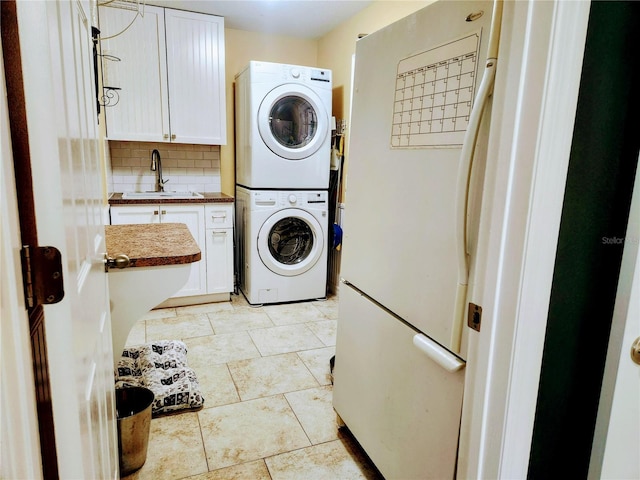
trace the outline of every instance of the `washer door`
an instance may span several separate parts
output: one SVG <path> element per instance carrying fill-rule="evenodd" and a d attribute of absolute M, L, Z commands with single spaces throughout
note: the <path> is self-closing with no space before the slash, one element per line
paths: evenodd
<path fill-rule="evenodd" d="M 317 151 L 323 144 L 328 132 L 328 115 L 318 95 L 310 89 L 303 85 L 293 84 L 286 84 L 277 87 L 268 93 L 263 100 L 258 111 L 258 127 L 262 139 L 269 149 L 277 155 L 288 160 L 300 160 L 308 157 Z"/>
<path fill-rule="evenodd" d="M 265 221 L 260 230 L 257 243 L 259 255 L 264 265 L 274 273 L 285 276 L 294 276 L 299 275 L 307 271 L 315 265 L 321 256 L 324 246 L 324 238 L 321 226 L 313 216 L 304 210 L 296 209 L 285 209 L 275 213 Z"/>

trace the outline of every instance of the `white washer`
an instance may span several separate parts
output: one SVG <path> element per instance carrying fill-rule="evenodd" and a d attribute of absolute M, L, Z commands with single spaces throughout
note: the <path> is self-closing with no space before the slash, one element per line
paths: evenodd
<path fill-rule="evenodd" d="M 326 297 L 328 234 L 328 191 L 305 190 L 301 191 L 250 190 L 240 187 L 236 187 L 236 218 L 238 233 L 238 250 L 240 270 L 240 288 L 250 304 L 265 304 L 306 300 Z"/>
<path fill-rule="evenodd" d="M 332 83 L 330 70 L 302 66 L 252 61 L 236 78 L 236 183 L 245 187 L 262 189 L 275 188 L 279 189 L 300 188 L 327 189 L 329 184 L 331 128 Z"/>

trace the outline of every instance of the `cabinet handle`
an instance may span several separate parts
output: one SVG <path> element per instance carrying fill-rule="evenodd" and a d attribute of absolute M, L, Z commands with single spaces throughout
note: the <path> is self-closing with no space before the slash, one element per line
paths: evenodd
<path fill-rule="evenodd" d="M 212 234 L 215 235 L 227 235 L 227 231 L 223 230 L 222 231 L 212 230 Z"/>
<path fill-rule="evenodd" d="M 162 215 L 166 215 L 167 211 L 166 213 L 166 210 L 162 210 L 161 213 Z"/>
<path fill-rule="evenodd" d="M 163 140 L 164 138 L 165 140 L 169 139 L 169 135 L 168 134 L 164 134 L 163 136 Z"/>
<path fill-rule="evenodd" d="M 172 140 L 175 140 L 176 139 L 176 135 L 174 134 L 172 134 L 171 137 Z"/>
<path fill-rule="evenodd" d="M 154 215 L 158 215 L 159 213 L 159 211 L 158 210 L 154 210 L 153 213 Z"/>

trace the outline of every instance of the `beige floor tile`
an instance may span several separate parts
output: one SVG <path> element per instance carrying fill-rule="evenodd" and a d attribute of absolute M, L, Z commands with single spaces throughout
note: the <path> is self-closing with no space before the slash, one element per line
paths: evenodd
<path fill-rule="evenodd" d="M 258 461 L 253 461 L 216 470 L 205 474 L 192 477 L 188 480 L 271 480 L 271 476 L 270 476 L 264 460 L 256 460 Z"/>
<path fill-rule="evenodd" d="M 381 476 L 355 451 L 349 443 L 342 440 L 336 440 L 330 442 L 278 455 L 265 459 L 273 480 L 325 480 L 329 479 L 338 480 L 356 480 L 360 479 L 377 480 L 383 480 Z"/>
<path fill-rule="evenodd" d="M 309 329 L 322 341 L 325 346 L 335 346 L 336 342 L 337 320 L 325 320 L 318 322 L 310 322 L 306 324 Z"/>
<path fill-rule="evenodd" d="M 336 320 L 338 319 L 338 302 L 337 297 L 333 297 L 323 302 L 321 301 L 316 301 L 312 303 L 326 318 Z"/>
<path fill-rule="evenodd" d="M 307 302 L 302 303 L 293 303 L 277 305 L 269 305 L 264 307 L 264 310 L 269 316 L 275 325 L 286 325 L 311 322 L 322 320 L 326 320 L 326 318 L 314 304 Z"/>
<path fill-rule="evenodd" d="M 295 353 L 288 353 L 279 355 L 232 362 L 228 364 L 231 375 L 237 387 L 240 397 L 243 401 L 251 399 L 304 389 L 317 386 L 318 383 L 305 365 Z"/>
<path fill-rule="evenodd" d="M 239 360 L 260 357 L 260 353 L 247 332 L 216 335 L 188 339 L 184 340 L 188 350 L 187 360 L 191 368 L 196 369 L 200 367 L 214 365 Z"/>
<path fill-rule="evenodd" d="M 146 321 L 141 319 L 140 321 L 136 322 L 129 333 L 125 345 L 127 347 L 144 344 L 146 341 L 146 333 L 145 335 Z"/>
<path fill-rule="evenodd" d="M 146 334 L 147 342 L 152 342 L 158 340 L 184 340 L 188 338 L 205 336 L 214 334 L 207 315 L 186 315 L 178 317 L 154 319 L 146 321 Z"/>
<path fill-rule="evenodd" d="M 234 308 L 243 307 L 250 307 L 250 305 L 242 293 L 237 294 L 239 295 L 231 295 L 231 303 Z"/>
<path fill-rule="evenodd" d="M 336 415 L 332 403 L 332 386 L 322 386 L 324 387 L 312 388 L 284 394 L 286 398 L 310 440 L 313 444 L 317 444 L 338 439 L 338 427 L 336 423 Z"/>
<path fill-rule="evenodd" d="M 289 325 L 253 330 L 248 332 L 262 355 L 265 356 L 311 349 L 325 346 L 313 332 L 304 324 Z"/>
<path fill-rule="evenodd" d="M 143 320 L 150 320 L 162 318 L 174 317 L 176 316 L 176 312 L 175 308 L 164 308 L 152 310 L 143 316 Z"/>
<path fill-rule="evenodd" d="M 284 397 L 279 395 L 271 397 L 264 398 L 198 411 L 209 469 L 213 470 L 246 462 L 304 447 L 309 445 L 309 441 Z"/>
<path fill-rule="evenodd" d="M 199 383 L 201 392 L 205 400 L 204 404 L 204 408 L 208 408 L 238 402 L 240 399 L 227 365 L 221 363 L 220 365 L 202 366 L 194 370 Z"/>
<path fill-rule="evenodd" d="M 151 341 L 170 335 L 171 339 L 181 338 L 187 345 L 189 366 L 195 369 L 205 402 L 203 410 L 153 419 L 147 464 L 141 470 L 126 479 L 245 480 L 316 479 L 321 480 L 382 479 L 352 437 L 336 428 L 329 373 L 329 360 L 335 353 L 335 330 L 338 304 L 337 295 L 323 301 L 250 307 L 243 295 L 231 295 L 231 301 L 199 306 L 164 309 L 151 312 L 131 331 L 131 339 Z"/>
<path fill-rule="evenodd" d="M 249 307 L 243 307 L 234 309 L 230 312 L 220 312 L 207 314 L 216 335 L 217 334 L 229 333 L 267 327 L 274 327 L 273 323 L 267 314 L 260 310 L 252 309 Z"/>
<path fill-rule="evenodd" d="M 233 311 L 233 307 L 230 301 L 225 302 L 220 302 L 210 303 L 180 307 L 176 307 L 176 316 L 199 314 L 216 312 Z"/>
<path fill-rule="evenodd" d="M 314 376 L 320 385 L 327 385 L 331 384 L 330 369 L 329 362 L 331 357 L 335 355 L 335 346 L 297 352 L 297 354 L 302 360 Z"/>
<path fill-rule="evenodd" d="M 185 413 L 152 419 L 151 424 L 147 455 L 147 460 L 141 469 L 124 478 L 128 480 L 164 480 L 177 479 L 207 472 L 208 469 L 197 413 Z"/>

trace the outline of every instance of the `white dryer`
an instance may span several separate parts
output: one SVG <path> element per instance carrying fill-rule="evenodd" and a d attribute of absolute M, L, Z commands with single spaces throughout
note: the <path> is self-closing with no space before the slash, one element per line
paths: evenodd
<path fill-rule="evenodd" d="M 236 219 L 238 232 L 239 278 L 240 288 L 250 304 L 265 304 L 306 300 L 326 297 L 328 234 L 328 191 L 300 190 L 277 191 L 273 190 L 252 190 L 236 187 Z"/>
<path fill-rule="evenodd" d="M 302 66 L 251 61 L 247 67 L 236 76 L 236 183 L 245 187 L 262 189 L 271 188 L 281 189 L 300 188 L 327 189 L 329 184 L 331 128 L 332 79 L 330 70 Z"/>

